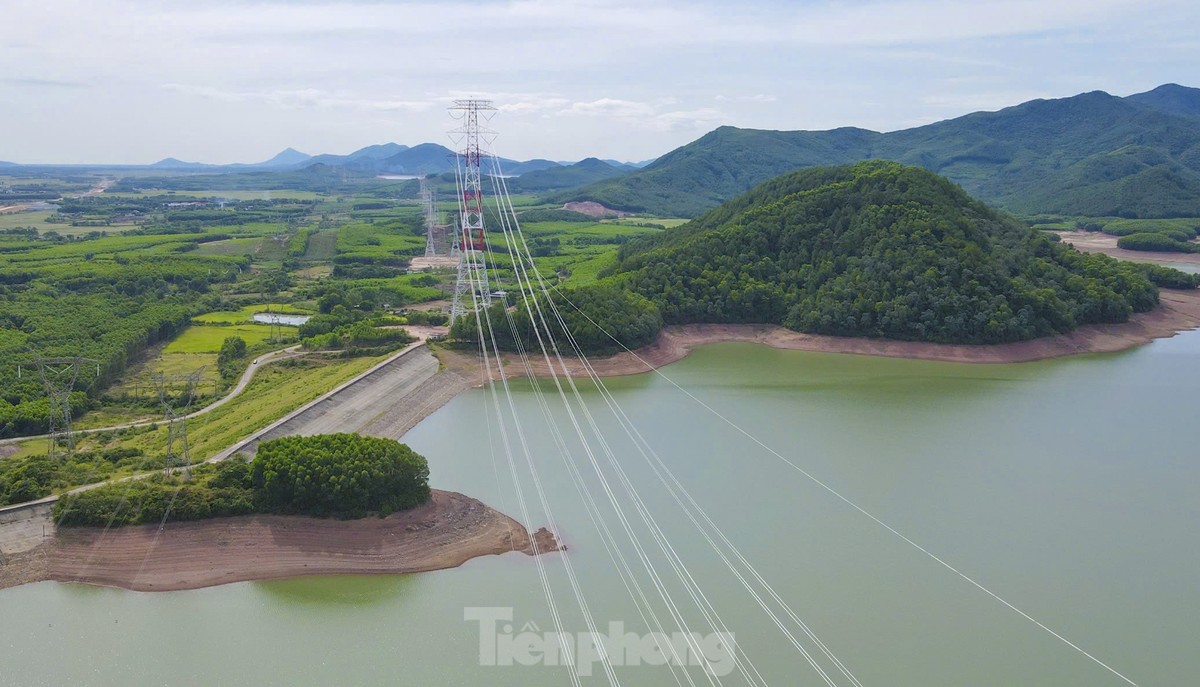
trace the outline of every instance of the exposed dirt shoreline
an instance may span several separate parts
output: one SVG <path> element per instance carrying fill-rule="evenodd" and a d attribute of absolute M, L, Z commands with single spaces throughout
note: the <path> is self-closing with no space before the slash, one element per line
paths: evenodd
<path fill-rule="evenodd" d="M 38 581 L 79 582 L 142 591 L 172 591 L 201 588 L 234 582 L 336 574 L 393 574 L 422 572 L 456 567 L 473 558 L 519 551 L 532 556 L 533 548 L 525 529 L 518 522 L 468 496 L 435 489 L 429 504 L 384 518 L 341 520 L 259 515 L 167 524 L 161 531 L 157 525 L 131 526 L 105 531 L 99 528 L 61 528 L 52 539 L 33 550 L 10 557 L 0 569 L 0 588 Z M 535 533 L 540 552 L 558 551 L 559 545 L 551 533 L 542 528 Z"/>
<path fill-rule="evenodd" d="M 1160 289 L 1160 306 L 1149 312 L 1136 314 L 1126 323 L 1084 326 L 1071 333 L 1016 343 L 989 345 L 960 345 L 804 334 L 773 325 L 730 325 L 698 324 L 667 327 L 655 342 L 634 352 L 590 359 L 591 365 L 600 376 L 616 376 L 644 373 L 684 358 L 698 345 L 727 342 L 751 342 L 782 349 L 855 354 L 967 363 L 1017 363 L 1077 354 L 1121 351 L 1200 327 L 1200 290 L 1176 290 Z M 437 354 L 449 368 L 472 375 L 482 383 L 482 375 L 476 353 L 443 348 Z M 505 354 L 505 369 L 510 377 L 525 376 L 525 371 L 517 356 Z M 536 376 L 551 376 L 550 367 L 538 356 L 530 358 L 530 366 Z M 581 362 L 568 358 L 566 365 L 572 376 L 587 376 Z"/>
<path fill-rule="evenodd" d="M 1063 243 L 1068 243 L 1081 252 L 1105 254 L 1115 258 L 1137 262 L 1164 264 L 1191 264 L 1200 265 L 1200 254 L 1157 251 L 1134 251 L 1118 247 L 1119 237 L 1099 232 L 1067 231 L 1056 231 Z"/>

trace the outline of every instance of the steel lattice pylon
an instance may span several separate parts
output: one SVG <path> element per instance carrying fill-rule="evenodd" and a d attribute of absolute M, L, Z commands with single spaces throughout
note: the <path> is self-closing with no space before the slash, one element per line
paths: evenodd
<path fill-rule="evenodd" d="M 422 177 L 419 181 L 420 187 L 420 193 L 426 229 L 427 241 L 425 257 L 437 257 L 437 243 L 435 233 L 437 222 L 436 203 L 433 192 L 428 183 L 426 178 Z"/>
<path fill-rule="evenodd" d="M 490 291 L 488 282 L 486 258 L 487 247 L 484 219 L 481 176 L 481 160 L 484 155 L 481 140 L 495 134 L 481 125 L 480 118 L 489 119 L 497 110 L 489 100 L 466 99 L 455 101 L 449 112 L 462 121 L 462 125 L 450 132 L 457 146 L 456 178 L 459 196 L 460 222 L 455 241 L 459 249 L 459 263 L 450 322 L 467 313 L 474 312 L 490 303 Z"/>
<path fill-rule="evenodd" d="M 169 476 L 176 467 L 182 467 L 185 473 L 190 476 L 191 455 L 187 437 L 187 417 L 195 395 L 196 388 L 205 368 L 201 367 L 186 377 L 177 379 L 185 383 L 184 392 L 172 402 L 168 387 L 169 379 L 159 373 L 153 378 L 163 410 L 168 432 L 166 445 L 165 464 L 165 473 Z"/>
<path fill-rule="evenodd" d="M 75 447 L 74 436 L 72 429 L 72 414 L 69 395 L 73 392 L 83 366 L 96 365 L 96 375 L 99 376 L 99 361 L 82 357 L 44 357 L 34 353 L 34 363 L 37 368 L 49 402 L 50 409 L 48 427 L 49 444 L 47 454 L 53 457 L 72 455 Z"/>

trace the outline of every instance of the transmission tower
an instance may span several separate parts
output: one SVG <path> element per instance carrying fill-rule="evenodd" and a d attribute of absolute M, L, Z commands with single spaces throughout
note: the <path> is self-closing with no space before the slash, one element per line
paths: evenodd
<path fill-rule="evenodd" d="M 47 453 L 52 457 L 70 457 L 74 452 L 75 444 L 72 429 L 72 413 L 70 403 L 70 395 L 74 390 L 82 369 L 94 364 L 96 368 L 96 377 L 99 378 L 99 362 L 93 359 L 81 357 L 44 357 L 35 353 L 33 358 L 49 402 L 48 428 L 49 444 Z M 18 366 L 18 379 L 22 369 Z"/>
<path fill-rule="evenodd" d="M 269 341 L 277 343 L 282 341 L 282 326 L 280 314 L 273 312 L 273 305 L 268 305 L 267 316 L 268 323 L 270 328 L 269 333 Z"/>
<path fill-rule="evenodd" d="M 479 310 L 490 303 L 490 290 L 488 284 L 486 258 L 487 245 L 484 224 L 481 175 L 481 159 L 484 155 L 481 140 L 493 138 L 496 133 L 482 126 L 480 119 L 489 120 L 497 110 L 489 100 L 466 99 L 455 101 L 450 110 L 452 116 L 462 121 L 461 126 L 449 132 L 456 145 L 456 180 L 459 194 L 460 222 L 456 238 L 459 249 L 459 262 L 450 322 L 465 314 Z"/>
<path fill-rule="evenodd" d="M 427 236 L 427 244 L 425 252 L 425 257 L 434 257 L 438 255 L 435 231 L 437 224 L 436 202 L 433 191 L 429 185 L 426 178 L 422 177 L 419 181 L 420 187 L 420 194 L 423 210 Z"/>
<path fill-rule="evenodd" d="M 186 475 L 190 476 L 191 455 L 187 437 L 187 416 L 195 396 L 196 389 L 205 368 L 201 367 L 186 377 L 170 380 L 160 373 L 153 377 L 168 430 L 165 460 L 165 475 L 170 476 L 176 467 L 182 467 Z M 172 400 L 169 383 L 174 381 L 183 381 L 185 390 L 177 397 Z"/>

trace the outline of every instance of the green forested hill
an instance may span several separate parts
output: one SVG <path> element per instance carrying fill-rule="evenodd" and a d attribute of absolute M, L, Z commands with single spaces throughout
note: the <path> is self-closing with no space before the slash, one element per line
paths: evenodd
<path fill-rule="evenodd" d="M 1150 91 L 1129 96 L 1126 99 L 1166 113 L 1185 116 L 1200 117 L 1200 89 L 1186 87 L 1176 84 L 1165 84 Z"/>
<path fill-rule="evenodd" d="M 527 192 L 532 193 L 577 187 L 605 179 L 616 177 L 626 173 L 627 169 L 620 168 L 596 158 L 588 158 L 571 165 L 563 165 L 527 172 L 508 182 L 509 189 L 515 192 Z"/>
<path fill-rule="evenodd" d="M 1149 310 L 1157 301 L 1157 292 L 1141 267 L 1102 256 L 1079 254 L 988 208 L 951 182 L 923 169 L 873 160 L 848 166 L 804 170 L 779 177 L 679 228 L 623 245 L 613 279 L 655 303 L 667 323 L 708 322 L 766 322 L 808 332 L 944 342 L 994 343 L 1020 340 L 1068 331 L 1083 324 L 1125 321 L 1132 312 Z"/>
<path fill-rule="evenodd" d="M 1200 216 L 1200 118 L 1185 115 L 1195 89 L 1175 88 L 1154 96 L 1119 98 L 1099 91 L 1057 100 L 1036 100 L 996 112 L 981 112 L 912 129 L 883 134 L 859 129 L 781 132 L 722 127 L 666 155 L 642 170 L 559 195 L 556 200 L 594 200 L 618 209 L 693 217 L 779 174 L 804 167 L 839 164 L 874 158 L 920 166 L 952 179 L 981 200 L 1013 212 L 1135 217 Z"/>

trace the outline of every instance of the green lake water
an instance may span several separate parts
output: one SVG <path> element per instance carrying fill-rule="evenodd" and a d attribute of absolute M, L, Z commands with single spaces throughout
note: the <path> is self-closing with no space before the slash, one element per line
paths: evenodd
<path fill-rule="evenodd" d="M 1141 685 L 1195 685 L 1200 671 L 1200 526 L 1200 331 L 1129 351 L 1015 365 L 967 365 L 784 351 L 745 344 L 708 345 L 663 372 L 716 411 L 871 513 Z M 514 629 L 554 630 L 533 558 L 511 554 L 474 560 L 458 569 L 405 577 L 339 577 L 241 584 L 159 595 L 43 582 L 0 592 L 0 685 L 554 685 L 570 683 L 565 668 L 549 666 L 480 666 L 480 624 L 464 620 L 464 608 L 512 607 Z M 654 374 L 607 380 L 618 401 L 662 459 L 761 574 L 864 685 L 886 687 L 1051 685 L 1101 687 L 1125 682 L 852 509 Z M 676 508 L 593 389 L 587 402 L 646 504 L 755 669 L 772 685 L 824 685 Z M 526 441 L 591 613 L 602 626 L 617 620 L 637 634 L 647 629 L 607 553 L 543 421 L 531 384 L 513 386 Z M 488 391 L 462 394 L 409 433 L 405 440 L 430 459 L 434 487 L 465 492 L 520 518 Z M 565 575 L 563 555 L 542 558 L 567 632 L 587 630 Z M 622 685 L 676 684 L 665 667 L 618 667 Z M 668 587 L 694 629 L 703 625 L 681 586 Z M 531 504 L 530 520 L 546 525 L 549 516 Z M 582 450 L 570 443 L 581 469 L 591 474 Z M 604 503 L 594 475 L 586 488 Z M 735 672 L 723 684 L 745 684 Z"/>

